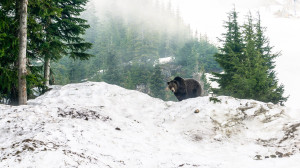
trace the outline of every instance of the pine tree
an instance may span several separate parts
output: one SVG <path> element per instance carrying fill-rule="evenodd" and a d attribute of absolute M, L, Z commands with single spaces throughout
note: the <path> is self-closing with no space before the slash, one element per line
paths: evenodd
<path fill-rule="evenodd" d="M 156 67 L 155 65 L 154 72 L 150 78 L 150 92 L 153 97 L 156 97 L 164 100 L 166 98 L 165 89 L 164 91 L 165 86 L 165 83 L 163 79 L 163 76 L 162 76 L 160 67 L 157 65 Z"/>
<path fill-rule="evenodd" d="M 264 91 L 258 85 L 263 85 L 266 79 L 267 75 L 266 71 L 268 70 L 263 65 L 263 60 L 260 54 L 255 47 L 255 35 L 252 16 L 250 12 L 247 22 L 243 26 L 243 39 L 245 47 L 243 50 L 244 52 L 239 56 L 240 58 L 238 61 L 234 62 L 234 64 L 236 71 L 231 82 L 229 86 L 231 92 L 231 96 L 239 98 L 246 98 L 260 100 L 260 95 L 265 95 Z"/>
<path fill-rule="evenodd" d="M 28 46 L 26 41 L 31 28 L 26 24 L 27 28 L 26 32 L 23 28 L 22 39 L 22 45 L 23 50 L 19 50 L 19 45 L 20 45 L 18 36 L 19 32 L 20 23 L 24 24 L 23 20 L 21 23 L 20 17 L 22 13 L 21 5 L 25 3 L 18 1 L 9 1 L 5 0 L 0 2 L 0 52 L 1 57 L 0 62 L 0 102 L 4 100 L 5 103 L 17 105 L 19 102 L 18 97 L 20 96 L 24 98 L 20 104 L 25 104 L 24 102 L 26 98 L 31 92 L 31 86 L 35 85 L 39 79 L 38 77 L 39 75 L 34 71 L 35 67 L 29 67 L 30 60 L 27 59 L 30 57 L 28 50 Z M 23 57 L 22 63 L 23 71 L 18 73 L 18 64 L 18 55 L 20 54 L 27 57 Z M 27 86 L 22 89 L 22 95 L 19 95 L 19 91 L 18 86 Z M 28 17 L 22 17 L 28 22 L 32 18 L 30 14 L 28 14 Z M 29 76 L 36 77 L 34 80 L 30 80 L 34 78 L 29 78 Z M 18 81 L 23 80 L 22 84 L 18 84 Z M 28 11 L 26 11 L 27 14 L 32 7 L 28 7 Z M 27 32 L 27 37 L 23 36 Z M 20 75 L 20 80 L 18 78 L 18 74 Z M 30 6 L 31 2 L 27 5 Z M 27 45 L 25 50 L 25 45 Z M 2 51 L 3 55 L 1 55 Z"/>
<path fill-rule="evenodd" d="M 18 105 L 18 85 L 17 87 L 18 79 L 18 71 L 17 67 L 18 55 L 18 37 L 17 39 L 19 22 L 18 23 L 19 16 L 15 11 L 18 9 L 16 1 L 3 0 L 5 1 L 0 1 L 0 9 L 1 7 L 0 14 L 0 102 L 4 102 L 9 104 L 13 104 Z M 14 11 L 15 16 L 10 15 Z"/>
<path fill-rule="evenodd" d="M 27 46 L 27 10 L 28 0 L 22 0 L 20 6 L 20 13 L 19 36 L 19 47 L 18 66 L 18 89 L 19 97 L 18 101 L 19 105 L 26 105 L 27 103 L 27 92 L 26 77 L 27 73 L 26 64 L 27 60 L 26 56 Z"/>
<path fill-rule="evenodd" d="M 259 12 L 257 15 L 257 21 L 254 25 L 256 32 L 255 41 L 255 45 L 256 49 L 260 54 L 263 60 L 262 66 L 263 65 L 267 70 L 267 82 L 265 85 L 268 87 L 264 87 L 265 91 L 267 94 L 264 95 L 264 100 L 270 101 L 274 103 L 283 102 L 287 101 L 288 97 L 283 97 L 284 91 L 284 87 L 281 83 L 278 87 L 278 79 L 276 78 L 275 65 L 275 58 L 276 58 L 280 56 L 280 52 L 274 53 L 272 51 L 273 47 L 271 46 L 270 45 L 269 39 L 264 35 L 266 28 L 262 27 L 261 24 L 261 20 Z"/>
<path fill-rule="evenodd" d="M 30 53 L 32 57 L 44 60 L 44 72 L 45 84 L 49 86 L 50 68 L 51 68 L 50 63 L 52 61 L 56 61 L 60 59 L 64 56 L 68 56 L 75 59 L 85 60 L 92 56 L 85 51 L 91 48 L 91 43 L 86 43 L 82 37 L 81 37 L 89 26 L 84 19 L 80 18 L 80 14 L 84 11 L 84 6 L 87 2 L 87 0 L 78 1 L 74 0 L 67 0 L 63 1 L 59 0 L 47 1 L 49 0 L 43 0 L 42 2 L 38 1 L 33 1 L 31 5 L 30 13 L 32 17 L 29 25 L 32 30 L 30 36 L 30 43 L 29 43 L 31 51 Z"/>
<path fill-rule="evenodd" d="M 123 83 L 122 67 L 120 65 L 120 59 L 119 55 L 113 52 L 109 52 L 108 54 L 107 61 L 107 69 L 103 77 L 104 81 L 111 84 L 121 85 L 122 81 Z"/>
<path fill-rule="evenodd" d="M 262 56 L 265 61 L 266 65 L 269 69 L 269 74 L 270 74 L 274 71 L 275 65 L 274 59 L 280 56 L 280 52 L 274 53 L 272 53 L 273 46 L 272 48 L 270 45 L 269 39 L 264 35 L 266 28 L 262 27 L 261 24 L 261 20 L 260 15 L 261 14 L 257 13 L 257 23 L 255 24 L 254 25 L 256 32 L 256 39 L 255 46 L 256 48 Z"/>
<path fill-rule="evenodd" d="M 53 1 L 45 0 L 32 0 L 28 2 L 27 50 L 26 54 L 27 58 L 26 63 L 26 69 L 29 71 L 25 78 L 23 74 L 22 79 L 26 79 L 27 89 L 27 96 L 32 97 L 32 87 L 45 88 L 45 87 L 42 83 L 44 80 L 41 74 L 42 74 L 43 70 L 35 61 L 45 59 L 46 63 L 48 58 L 52 60 L 57 60 L 61 57 L 67 55 L 73 58 L 86 59 L 91 55 L 84 53 L 89 47 L 90 49 L 91 44 L 87 43 L 80 37 L 88 26 L 84 21 L 78 17 L 83 9 L 82 5 L 84 5 L 88 0 L 77 1 L 73 0 L 64 1 L 58 0 Z M 0 62 L 0 99 L 5 99 L 6 103 L 17 104 L 18 90 L 18 80 L 17 76 L 18 55 L 19 52 L 18 45 L 19 12 L 20 0 L 10 1 L 5 0 L 0 2 L 0 18 L 1 22 L 0 27 L 0 53 L 1 57 Z M 48 69 L 47 74 L 51 71 Z M 2 55 L 1 53 L 6 53 Z"/>
<path fill-rule="evenodd" d="M 219 64 L 215 61 L 214 56 L 217 52 L 218 54 L 218 48 L 212 44 L 208 41 L 207 36 L 201 36 L 200 34 L 200 38 L 197 47 L 198 56 L 197 60 L 201 68 L 203 65 L 205 72 L 221 72 L 222 69 Z"/>
<path fill-rule="evenodd" d="M 219 39 L 223 44 L 223 46 L 219 48 L 220 52 L 214 55 L 216 60 L 223 69 L 225 73 L 213 73 L 216 78 L 212 80 L 217 82 L 219 83 L 220 89 L 213 89 L 213 90 L 216 94 L 231 95 L 231 91 L 230 84 L 233 79 L 233 77 L 237 70 L 234 64 L 235 62 L 239 62 L 244 58 L 241 58 L 243 52 L 244 46 L 241 33 L 239 23 L 238 25 L 237 18 L 238 18 L 237 13 L 234 8 L 234 10 L 230 12 L 228 16 L 228 21 L 224 23 L 226 24 L 224 26 L 227 31 L 224 35 L 223 33 L 224 40 L 220 39 Z"/>
<path fill-rule="evenodd" d="M 226 39 L 224 46 L 221 51 L 227 51 L 225 47 L 228 46 L 239 46 L 239 50 L 234 50 L 229 47 L 230 51 L 237 51 L 227 55 L 216 54 L 216 59 L 224 69 L 224 75 L 217 74 L 216 77 L 221 77 L 215 81 L 220 82 L 220 89 L 214 89 L 215 93 L 229 95 L 237 98 L 252 99 L 267 102 L 279 103 L 287 100 L 287 98 L 282 95 L 284 90 L 282 85 L 278 86 L 278 82 L 275 76 L 273 59 L 279 55 L 277 54 L 272 54 L 268 42 L 263 33 L 260 23 L 260 17 L 256 25 L 253 23 L 253 19 L 251 13 L 247 16 L 247 20 L 243 26 L 242 36 L 240 36 L 239 44 L 235 45 L 231 45 L 230 41 Z M 221 83 L 225 80 L 228 82 Z M 231 32 L 229 28 L 227 32 Z M 226 78 L 230 76 L 229 80 Z"/>
<path fill-rule="evenodd" d="M 124 87 L 128 89 L 133 89 L 131 90 L 135 89 L 135 85 L 133 79 L 132 78 L 132 74 L 131 76 L 132 72 L 131 71 L 127 71 L 125 76 Z"/>
<path fill-rule="evenodd" d="M 197 41 L 193 40 L 192 40 L 188 42 L 187 42 L 179 51 L 176 56 L 176 62 L 177 64 L 182 66 L 183 72 L 183 76 L 190 77 L 192 77 L 193 73 L 198 72 L 198 64 L 197 60 L 198 56 L 197 47 Z"/>
<path fill-rule="evenodd" d="M 201 76 L 200 80 L 199 80 L 202 87 L 202 94 L 203 96 L 207 96 L 211 91 L 211 87 L 207 80 L 207 77 L 206 76 L 204 67 L 201 67 L 200 74 L 201 72 Z"/>
<path fill-rule="evenodd" d="M 79 0 L 81 1 L 73 0 L 65 0 L 63 1 L 59 0 L 55 0 L 53 5 L 54 5 L 58 8 L 62 9 L 60 15 L 56 15 L 50 20 L 45 20 L 48 24 L 49 30 L 44 30 L 47 32 L 48 38 L 45 38 L 53 45 L 49 45 L 52 51 L 51 55 L 45 55 L 45 71 L 46 85 L 49 81 L 50 65 L 50 59 L 56 60 L 60 58 L 62 54 L 67 55 L 74 59 L 86 60 L 92 56 L 85 51 L 90 49 L 92 44 L 87 42 L 81 37 L 85 32 L 85 30 L 90 27 L 86 23 L 87 21 L 79 17 L 82 12 L 84 11 L 84 7 L 88 0 Z"/>

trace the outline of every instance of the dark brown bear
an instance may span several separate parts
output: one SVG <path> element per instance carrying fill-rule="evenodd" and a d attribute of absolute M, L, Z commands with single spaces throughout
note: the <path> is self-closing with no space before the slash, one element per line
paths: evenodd
<path fill-rule="evenodd" d="M 201 90 L 202 92 L 201 85 L 196 80 L 192 79 L 184 79 L 180 77 L 175 77 L 172 81 L 168 82 L 167 81 L 168 87 L 171 91 L 172 91 L 179 101 L 181 101 L 185 99 L 199 97 L 197 96 L 201 96 Z"/>

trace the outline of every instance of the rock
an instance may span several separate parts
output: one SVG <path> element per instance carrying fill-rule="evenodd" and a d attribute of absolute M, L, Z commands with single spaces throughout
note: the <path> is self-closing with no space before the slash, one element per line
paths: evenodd
<path fill-rule="evenodd" d="M 263 157 L 261 155 L 257 155 L 253 158 L 256 160 L 263 160 L 261 158 Z"/>

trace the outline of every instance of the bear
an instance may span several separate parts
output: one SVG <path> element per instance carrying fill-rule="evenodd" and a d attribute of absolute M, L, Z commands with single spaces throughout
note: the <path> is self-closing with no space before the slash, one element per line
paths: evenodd
<path fill-rule="evenodd" d="M 201 96 L 202 90 L 201 86 L 199 82 L 193 79 L 184 79 L 178 76 L 169 82 L 167 82 L 168 86 L 168 87 L 174 94 L 179 101 L 181 101 L 189 98 L 193 98 Z"/>

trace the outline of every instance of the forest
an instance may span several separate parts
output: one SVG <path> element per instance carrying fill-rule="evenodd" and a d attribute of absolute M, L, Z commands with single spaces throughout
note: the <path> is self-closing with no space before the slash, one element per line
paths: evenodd
<path fill-rule="evenodd" d="M 89 22 L 90 27 L 83 36 L 86 41 L 92 43 L 93 47 L 87 52 L 94 56 L 85 61 L 76 60 L 66 57 L 53 64 L 52 68 L 56 84 L 61 84 L 74 83 L 86 81 L 103 81 L 111 84 L 115 84 L 130 89 L 139 90 L 152 96 L 167 100 L 174 99 L 174 96 L 168 94 L 165 90 L 167 81 L 177 75 L 190 78 L 197 73 L 212 72 L 219 72 L 222 70 L 212 56 L 218 51 L 216 46 L 210 43 L 206 36 L 192 31 L 189 25 L 185 24 L 180 16 L 180 12 L 172 7 L 171 3 L 161 3 L 158 1 L 147 0 L 145 1 L 134 1 L 135 5 L 128 9 L 121 5 L 119 1 L 111 1 L 103 6 L 101 11 L 97 10 L 93 2 L 89 3 L 86 11 L 82 13 L 82 17 Z M 159 64 L 159 58 L 172 58 L 173 61 L 166 64 Z"/>

